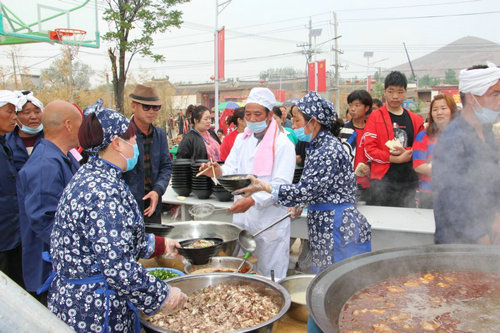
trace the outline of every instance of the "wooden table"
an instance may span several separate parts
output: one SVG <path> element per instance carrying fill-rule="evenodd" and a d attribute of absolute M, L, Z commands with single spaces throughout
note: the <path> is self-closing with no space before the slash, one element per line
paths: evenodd
<path fill-rule="evenodd" d="M 307 323 L 295 320 L 286 314 L 285 315 L 276 322 L 275 322 L 271 331 L 271 333 L 306 333 L 307 331 Z"/>

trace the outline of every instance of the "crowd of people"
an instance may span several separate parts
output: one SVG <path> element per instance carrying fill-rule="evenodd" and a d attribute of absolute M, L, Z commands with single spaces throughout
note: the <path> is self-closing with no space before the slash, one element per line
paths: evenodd
<path fill-rule="evenodd" d="M 348 95 L 348 121 L 344 123 L 331 103 L 313 90 L 288 107 L 277 107 L 273 91 L 263 87 L 252 88 L 244 107 L 237 108 L 226 118 L 226 131 L 214 132 L 213 113 L 203 105 L 192 105 L 177 118 L 178 134 L 170 148 L 165 130 L 153 124 L 163 104 L 154 87 L 138 84 L 130 95 L 132 119 L 104 106 L 102 100 L 82 110 L 67 101 L 52 101 L 45 106 L 29 91 L 0 91 L 0 269 L 78 332 L 139 331 L 138 310 L 150 315 L 161 308 L 171 311 L 185 302 L 186 294 L 149 274 L 137 260 L 165 254 L 178 256 L 177 241 L 145 233 L 145 223 L 161 223 L 162 199 L 170 180 L 173 158 L 203 160 L 200 170 L 210 177 L 235 174 L 253 174 L 251 185 L 238 191 L 228 211 L 233 214 L 233 222 L 253 234 L 288 212 L 292 218 L 307 208 L 307 221 L 313 273 L 318 273 L 339 261 L 371 250 L 371 225 L 357 208 L 358 200 L 370 205 L 405 207 L 434 208 L 436 226 L 435 243 L 500 244 L 500 172 L 499 157 L 500 133 L 496 124 L 500 119 L 500 68 L 490 64 L 471 67 L 460 72 L 461 111 L 451 96 L 437 94 L 424 118 L 403 107 L 407 92 L 407 79 L 401 72 L 392 72 L 384 79 L 384 105 L 364 90 L 355 90 Z M 290 239 L 290 218 L 257 236 L 256 269 L 259 274 L 284 278 L 288 270 Z M 292 185 L 295 168 L 303 168 L 300 180 Z M 310 320 L 309 331 L 319 330 Z"/>

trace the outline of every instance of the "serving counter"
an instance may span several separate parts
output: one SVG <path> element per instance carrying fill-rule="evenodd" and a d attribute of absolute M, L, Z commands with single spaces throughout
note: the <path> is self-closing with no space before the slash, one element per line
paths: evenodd
<path fill-rule="evenodd" d="M 434 221 L 433 210 L 427 209 L 406 208 L 358 205 L 358 209 L 363 213 L 370 223 L 372 227 L 372 251 L 391 248 L 433 244 L 435 227 Z M 188 221 L 193 219 L 187 210 L 193 205 L 208 203 L 213 205 L 217 208 L 230 208 L 233 202 L 220 202 L 213 197 L 203 200 L 197 198 L 192 194 L 187 197 L 179 197 L 170 186 L 162 197 L 162 202 L 180 206 L 180 221 Z M 291 226 L 291 237 L 295 238 L 308 239 L 306 214 L 305 212 L 300 216 L 292 219 Z M 202 219 L 228 222 L 232 222 L 232 214 L 228 213 L 223 210 L 218 210 L 212 215 Z M 165 218 L 163 223 L 168 223 L 167 218 Z"/>

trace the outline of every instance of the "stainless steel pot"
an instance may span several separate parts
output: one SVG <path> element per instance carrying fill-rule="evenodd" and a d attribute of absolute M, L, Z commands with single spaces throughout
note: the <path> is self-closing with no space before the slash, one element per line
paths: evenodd
<path fill-rule="evenodd" d="M 301 274 L 287 277 L 279 281 L 279 284 L 283 286 L 287 290 L 290 295 L 291 299 L 291 305 L 287 315 L 295 319 L 303 322 L 307 322 L 309 316 L 309 312 L 307 308 L 306 301 L 306 291 L 308 286 L 315 276 L 316 275 L 310 274 Z M 303 296 L 303 300 L 301 299 Z"/>
<path fill-rule="evenodd" d="M 314 320 L 323 331 L 333 333 L 340 332 L 338 323 L 342 308 L 352 295 L 370 285 L 390 278 L 415 273 L 434 271 L 464 271 L 487 272 L 500 272 L 500 246 L 467 245 L 436 245 L 385 250 L 365 254 L 344 260 L 330 267 L 316 276 L 307 289 L 307 306 Z"/>
<path fill-rule="evenodd" d="M 174 228 L 158 236 L 163 236 L 174 239 L 180 242 L 184 240 L 198 238 L 223 238 L 223 244 L 216 256 L 231 256 L 234 254 L 237 244 L 238 236 L 242 228 L 230 222 L 206 221 L 186 221 L 182 222 L 168 223 Z"/>
<path fill-rule="evenodd" d="M 184 267 L 184 273 L 190 274 L 195 271 L 200 269 L 209 268 L 231 268 L 236 271 L 241 263 L 244 261 L 242 258 L 232 257 L 224 257 L 218 256 L 220 257 L 212 257 L 208 263 L 204 265 L 192 265 L 191 263 L 187 263 Z M 246 261 L 245 266 L 246 272 L 250 272 L 253 268 L 253 266 L 250 262 Z"/>
<path fill-rule="evenodd" d="M 236 285 L 249 285 L 259 292 L 272 297 L 280 309 L 279 313 L 273 318 L 258 325 L 242 330 L 234 331 L 235 333 L 248 332 L 269 332 L 273 323 L 284 315 L 290 306 L 290 297 L 285 288 L 278 284 L 265 278 L 253 275 L 243 274 L 219 273 L 213 273 L 209 274 L 199 274 L 182 276 L 169 280 L 168 283 L 171 286 L 180 288 L 183 292 L 189 295 L 203 288 L 210 286 L 215 286 L 219 284 Z M 148 322 L 141 315 L 140 320 L 143 327 L 147 333 L 177 333 L 169 330 L 163 329 Z"/>

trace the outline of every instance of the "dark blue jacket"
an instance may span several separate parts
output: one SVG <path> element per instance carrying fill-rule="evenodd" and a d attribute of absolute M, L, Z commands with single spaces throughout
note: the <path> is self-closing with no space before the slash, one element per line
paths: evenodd
<path fill-rule="evenodd" d="M 16 127 L 13 132 L 6 134 L 6 140 L 7 144 L 12 151 L 14 163 L 17 171 L 21 169 L 28 159 L 29 157 L 26 147 L 23 141 L 19 135 L 19 129 L 20 128 Z M 37 137 L 35 142 L 33 151 L 40 142 L 40 141 L 44 136 L 42 131 Z"/>
<path fill-rule="evenodd" d="M 50 240 L 56 209 L 63 191 L 79 167 L 79 163 L 70 155 L 64 155 L 62 151 L 50 141 L 42 139 L 18 175 L 17 187 L 19 206 L 19 215 L 23 261 L 23 277 L 27 291 L 36 291 L 46 280 L 52 268 L 50 263 L 42 261 L 41 252 L 50 250 Z"/>
<path fill-rule="evenodd" d="M 152 178 L 153 184 L 153 190 L 159 194 L 159 200 L 154 214 L 161 214 L 162 197 L 165 192 L 169 182 L 172 170 L 172 163 L 170 156 L 166 134 L 164 130 L 156 126 L 152 125 L 153 139 L 151 150 Z M 138 131 L 136 139 L 140 154 L 135 168 L 128 172 L 124 172 L 124 178 L 136 200 L 142 214 L 144 210 L 144 204 L 142 199 L 145 195 L 144 190 L 144 157 L 142 137 Z"/>
<path fill-rule="evenodd" d="M 11 250 L 20 244 L 20 240 L 18 211 L 16 189 L 16 182 L 17 172 L 15 168 L 11 151 L 7 145 L 5 136 L 0 136 L 0 252 Z"/>

